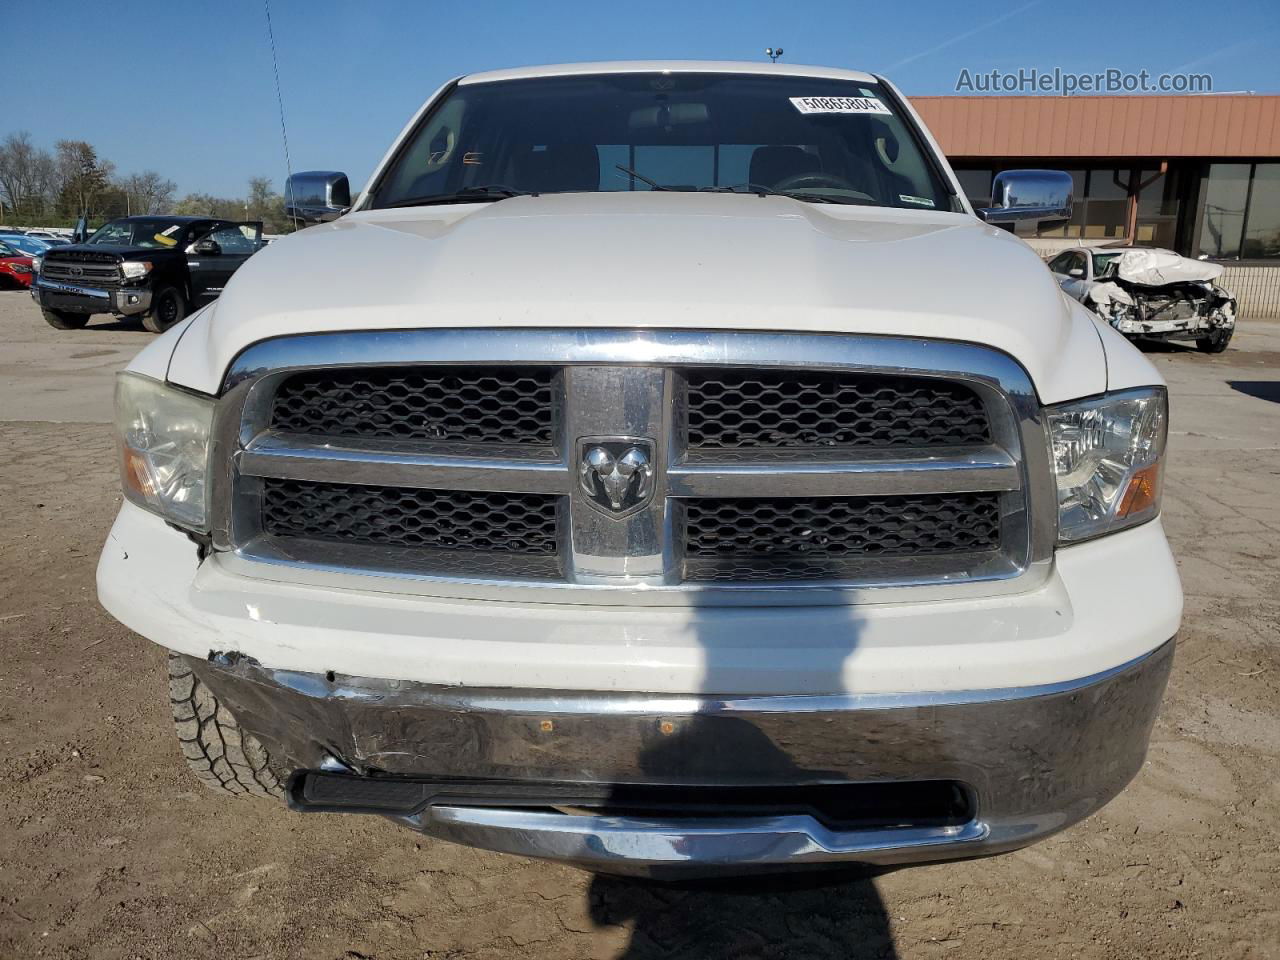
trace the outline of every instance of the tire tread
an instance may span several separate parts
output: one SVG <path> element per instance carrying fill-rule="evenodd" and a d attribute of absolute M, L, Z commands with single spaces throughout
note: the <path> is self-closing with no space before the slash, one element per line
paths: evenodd
<path fill-rule="evenodd" d="M 169 700 L 181 751 L 193 773 L 208 788 L 223 795 L 283 798 L 283 786 L 271 764 L 269 752 L 257 738 L 240 727 L 234 715 L 190 669 L 180 656 L 170 653 L 168 658 Z"/>

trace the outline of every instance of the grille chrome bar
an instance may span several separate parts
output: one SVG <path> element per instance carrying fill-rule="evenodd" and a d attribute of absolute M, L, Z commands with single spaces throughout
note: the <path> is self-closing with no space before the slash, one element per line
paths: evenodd
<path fill-rule="evenodd" d="M 234 457 L 240 474 L 256 477 L 471 491 L 549 493 L 565 493 L 567 465 L 560 458 L 499 458 L 486 451 L 481 455 L 421 452 L 405 445 L 316 444 L 315 439 L 267 431 L 257 437 Z"/>
<path fill-rule="evenodd" d="M 998 447 L 990 446 L 979 448 L 934 448 L 930 453 L 904 457 L 903 452 L 857 459 L 808 460 L 754 458 L 737 462 L 687 460 L 667 469 L 669 494 L 681 497 L 731 497 L 848 496 L 889 491 L 906 494 L 996 491 L 1013 491 L 1021 488 L 1021 471 L 1010 453 Z"/>
<path fill-rule="evenodd" d="M 227 376 L 215 426 L 213 486 L 214 546 L 250 576 L 256 562 L 289 568 L 272 574 L 302 582 L 351 586 L 350 575 L 381 574 L 381 589 L 446 597 L 638 604 L 737 603 L 838 603 L 982 596 L 1032 589 L 1051 571 L 1056 507 L 1038 399 L 1024 370 L 1006 354 L 974 344 L 831 334 L 763 334 L 711 331 L 575 329 L 463 329 L 301 335 L 260 342 L 239 355 Z M 966 559 L 956 554 L 954 570 L 933 561 L 846 565 L 834 580 L 684 582 L 684 505 L 700 498 L 793 498 L 798 505 L 815 497 L 989 493 L 998 497 L 999 549 Z M 680 408 L 687 373 L 708 370 L 828 371 L 959 383 L 976 397 L 987 419 L 984 443 L 883 448 L 690 449 Z M 411 563 L 387 552 L 330 544 L 323 550 L 273 542 L 254 521 L 268 478 L 457 491 L 553 494 L 561 499 L 559 579 L 527 580 L 515 568 L 488 572 Z M 555 427 L 549 447 L 450 444 L 443 450 L 428 441 L 281 435 L 271 430 L 272 399 L 279 384 L 294 373 L 322 369 L 468 365 L 554 368 Z M 602 513 L 579 493 L 576 465 L 585 435 L 652 439 L 656 497 L 646 509 L 620 518 Z"/>

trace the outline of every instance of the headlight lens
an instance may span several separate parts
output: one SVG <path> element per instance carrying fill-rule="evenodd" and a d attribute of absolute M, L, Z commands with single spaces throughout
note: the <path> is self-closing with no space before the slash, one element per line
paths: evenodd
<path fill-rule="evenodd" d="M 199 531 L 207 530 L 208 448 L 214 405 L 212 399 L 196 396 L 135 374 L 121 373 L 116 382 L 116 430 L 121 445 L 123 489 L 127 499 L 175 523 Z"/>
<path fill-rule="evenodd" d="M 151 262 L 147 261 L 126 261 L 121 264 L 122 275 L 127 279 L 137 279 L 145 276 L 151 271 L 153 266 Z"/>
<path fill-rule="evenodd" d="M 1167 434 L 1167 394 L 1164 388 L 1142 388 L 1048 408 L 1053 463 L 1058 489 L 1060 543 L 1076 542 L 1144 522 L 1160 513 L 1161 469 Z"/>
<path fill-rule="evenodd" d="M 42 257 L 32 257 L 32 268 L 33 272 L 38 273 L 41 268 L 42 262 Z"/>

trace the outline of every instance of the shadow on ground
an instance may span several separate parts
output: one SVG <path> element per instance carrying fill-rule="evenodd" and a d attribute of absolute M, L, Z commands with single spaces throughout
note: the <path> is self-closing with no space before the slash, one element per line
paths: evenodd
<path fill-rule="evenodd" d="M 1227 382 L 1228 386 L 1238 392 L 1254 398 L 1275 403 L 1280 403 L 1280 381 L 1241 381 L 1233 380 Z"/>
<path fill-rule="evenodd" d="M 739 880 L 676 885 L 606 876 L 594 877 L 589 893 L 591 917 L 597 925 L 631 925 L 632 935 L 625 951 L 617 956 L 631 960 L 668 960 L 684 958 L 703 960 L 801 957 L 849 960 L 891 960 L 897 956 L 886 910 L 869 873 L 843 872 L 778 875 Z"/>

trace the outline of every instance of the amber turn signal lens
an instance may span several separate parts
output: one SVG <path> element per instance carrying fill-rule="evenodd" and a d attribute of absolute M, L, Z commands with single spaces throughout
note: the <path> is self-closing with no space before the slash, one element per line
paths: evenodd
<path fill-rule="evenodd" d="M 122 472 L 125 486 L 146 497 L 153 496 L 155 490 L 144 458 L 127 446 L 121 445 L 122 461 L 123 468 Z"/>
<path fill-rule="evenodd" d="M 1160 463 L 1157 462 L 1135 473 L 1131 479 L 1118 507 L 1117 516 L 1122 518 L 1154 508 L 1159 501 Z"/>

